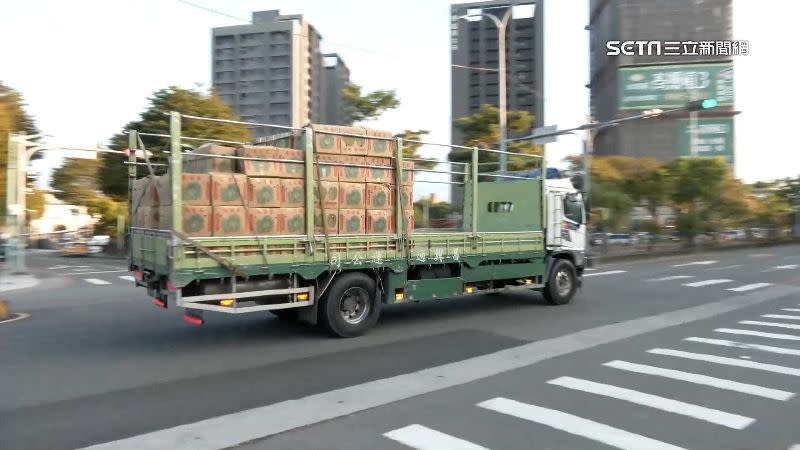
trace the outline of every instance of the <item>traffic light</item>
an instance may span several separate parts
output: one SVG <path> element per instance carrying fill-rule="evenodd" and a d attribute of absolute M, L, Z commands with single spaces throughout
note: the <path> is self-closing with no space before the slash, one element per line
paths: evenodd
<path fill-rule="evenodd" d="M 688 103 L 686 107 L 687 111 L 695 111 L 706 110 L 711 109 L 717 107 L 718 103 L 715 98 L 709 98 L 707 99 L 697 100 Z"/>

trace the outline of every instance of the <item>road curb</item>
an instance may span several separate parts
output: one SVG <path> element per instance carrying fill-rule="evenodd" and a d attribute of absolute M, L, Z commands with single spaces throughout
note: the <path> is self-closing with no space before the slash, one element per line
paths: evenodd
<path fill-rule="evenodd" d="M 12 313 L 8 318 L 4 320 L 0 320 L 0 325 L 1 325 L 17 321 L 31 317 L 30 316 L 30 314 L 26 313 Z"/>
<path fill-rule="evenodd" d="M 680 249 L 667 251 L 653 252 L 647 252 L 632 254 L 610 255 L 606 256 L 598 255 L 592 255 L 592 258 L 595 263 L 607 263 L 631 261 L 650 259 L 673 256 L 698 255 L 702 254 L 738 250 L 752 248 L 758 248 L 771 247 L 785 245 L 800 245 L 800 240 L 789 240 L 787 241 L 774 241 L 750 243 L 739 245 L 720 247 L 708 247 L 689 249 Z"/>

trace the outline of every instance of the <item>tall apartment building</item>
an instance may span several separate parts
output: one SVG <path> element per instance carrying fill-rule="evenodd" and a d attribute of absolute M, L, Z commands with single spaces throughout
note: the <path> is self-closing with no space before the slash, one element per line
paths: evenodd
<path fill-rule="evenodd" d="M 349 125 L 352 121 L 352 108 L 344 99 L 342 95 L 343 90 L 350 79 L 350 72 L 348 67 L 338 54 L 333 53 L 323 55 L 323 63 L 325 72 L 324 87 L 325 116 L 326 118 L 325 123 L 333 125 Z"/>
<path fill-rule="evenodd" d="M 713 97 L 719 101 L 719 108 L 692 114 L 684 113 L 625 123 L 600 131 L 594 141 L 594 154 L 599 155 L 621 155 L 639 157 L 652 157 L 666 161 L 682 156 L 722 156 L 732 165 L 734 151 L 733 146 L 734 112 L 733 67 L 730 47 L 718 49 L 717 42 L 732 40 L 732 0 L 589 0 L 590 69 L 591 114 L 595 120 L 603 121 L 640 114 L 643 110 L 679 107 L 692 100 Z M 664 40 L 660 54 L 654 46 L 634 55 L 608 55 L 607 41 L 640 41 Z"/>
<path fill-rule="evenodd" d="M 496 71 L 479 69 L 497 69 L 499 64 L 498 29 L 493 20 L 477 14 L 491 14 L 501 20 L 509 9 L 513 8 L 512 17 L 506 28 L 506 62 L 507 110 L 527 110 L 534 116 L 535 126 L 543 124 L 543 104 L 542 99 L 543 75 L 543 2 L 536 0 L 521 1 L 507 0 L 492 0 L 451 5 L 451 120 L 471 115 L 479 111 L 483 104 L 498 106 L 498 75 Z M 459 205 L 463 199 L 463 190 L 455 187 L 450 194 L 453 205 Z M 453 125 L 451 136 L 451 143 L 462 144 L 462 137 Z"/>
<path fill-rule="evenodd" d="M 320 46 L 321 36 L 313 26 L 303 19 L 302 15 L 281 15 L 278 10 L 253 12 L 251 24 L 213 28 L 212 34 L 212 82 L 219 95 L 246 121 L 301 127 L 309 123 L 328 123 L 341 119 L 328 117 L 326 104 L 329 100 L 336 103 L 341 90 L 331 94 L 326 88 L 327 70 L 324 66 Z M 258 137 L 271 134 L 277 130 L 263 129 L 252 129 L 253 136 Z"/>

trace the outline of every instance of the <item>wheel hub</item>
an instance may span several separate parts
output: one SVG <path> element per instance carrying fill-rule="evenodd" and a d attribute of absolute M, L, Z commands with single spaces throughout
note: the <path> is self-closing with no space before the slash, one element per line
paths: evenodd
<path fill-rule="evenodd" d="M 342 297 L 340 304 L 340 312 L 343 319 L 347 322 L 353 324 L 359 323 L 365 319 L 369 311 L 369 303 L 367 293 L 363 289 L 355 287 L 347 290 Z"/>
<path fill-rule="evenodd" d="M 559 271 L 556 275 L 556 288 L 559 296 L 564 296 L 568 295 L 572 288 L 572 283 L 571 279 L 569 275 L 566 271 Z"/>

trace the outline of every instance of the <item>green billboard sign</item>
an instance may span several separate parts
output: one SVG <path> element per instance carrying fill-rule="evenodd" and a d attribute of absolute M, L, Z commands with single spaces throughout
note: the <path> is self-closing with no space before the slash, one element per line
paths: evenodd
<path fill-rule="evenodd" d="M 628 109 L 679 108 L 691 101 L 709 98 L 715 98 L 720 106 L 732 106 L 734 101 L 733 68 L 731 63 L 711 63 L 709 64 L 674 65 L 619 68 L 618 76 L 619 109 Z"/>
<path fill-rule="evenodd" d="M 695 121 L 688 119 L 677 120 L 677 137 L 676 141 L 678 156 L 711 157 L 723 157 L 728 165 L 734 163 L 734 123 L 733 118 L 727 118 L 700 118 Z"/>

